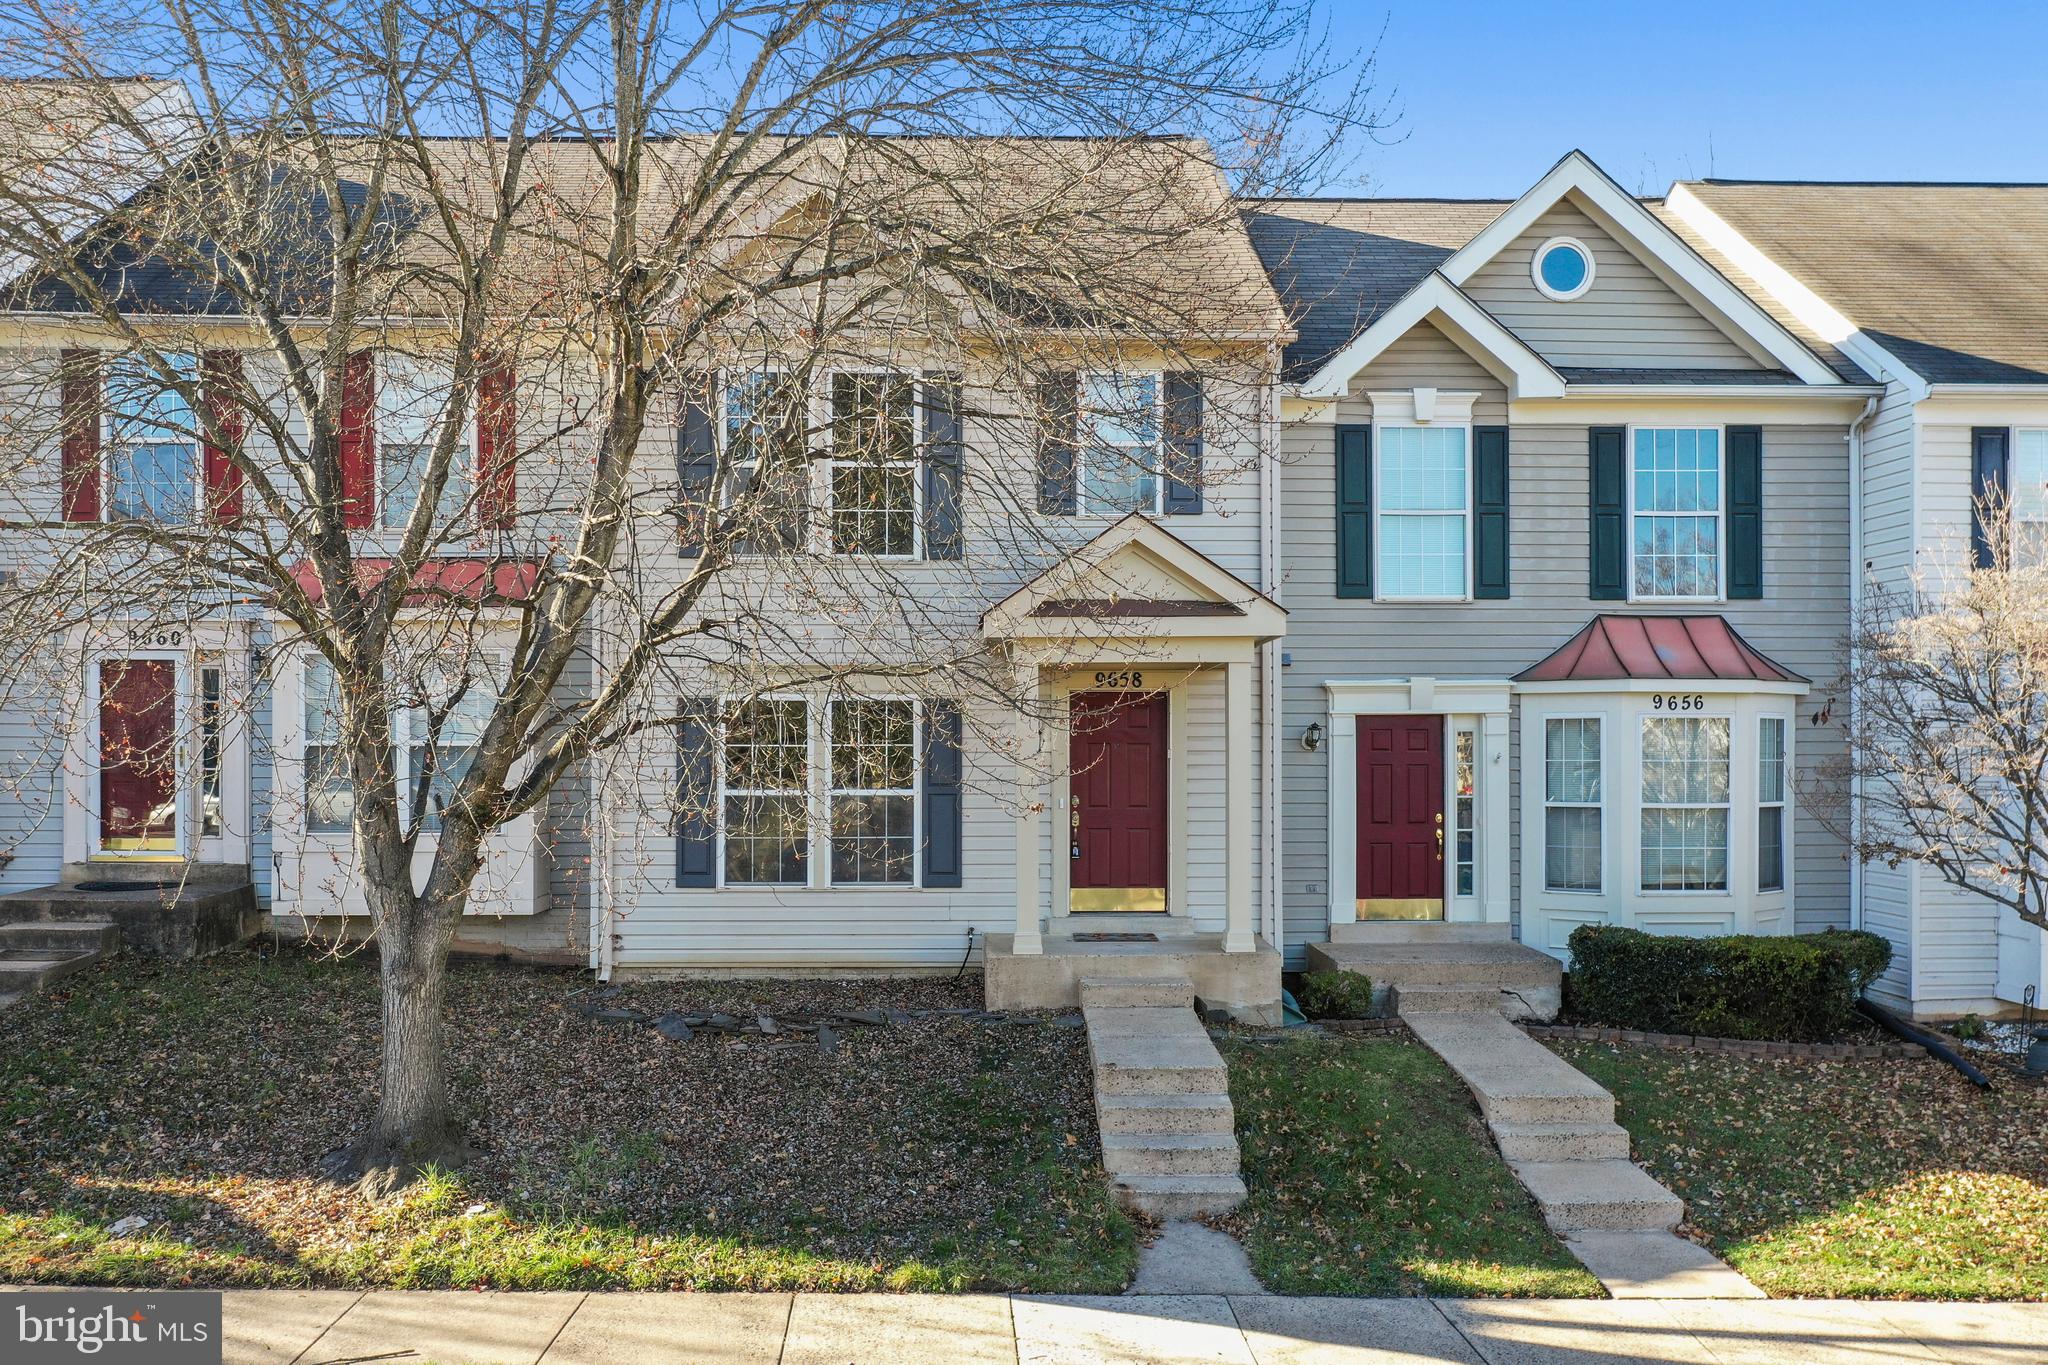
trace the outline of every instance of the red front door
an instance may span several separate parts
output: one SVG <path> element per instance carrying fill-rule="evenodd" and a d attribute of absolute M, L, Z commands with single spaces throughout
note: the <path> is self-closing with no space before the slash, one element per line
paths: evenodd
<path fill-rule="evenodd" d="M 1072 695 L 1071 780 L 1068 824 L 1072 910 L 1165 911 L 1168 858 L 1168 705 L 1166 695 L 1091 692 Z"/>
<path fill-rule="evenodd" d="M 175 852 L 177 848 L 176 807 L 176 664 L 168 659 L 106 660 L 99 665 L 100 826 L 102 847 L 109 850 Z"/>
<path fill-rule="evenodd" d="M 1444 917 L 1444 732 L 1442 716 L 1360 717 L 1358 721 L 1357 910 L 1359 919 L 1440 919 Z"/>

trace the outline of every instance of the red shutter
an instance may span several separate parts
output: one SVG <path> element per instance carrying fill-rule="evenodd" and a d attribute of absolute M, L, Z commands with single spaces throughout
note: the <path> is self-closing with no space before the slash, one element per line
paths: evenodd
<path fill-rule="evenodd" d="M 61 470 L 60 476 L 62 519 L 68 522 L 94 522 L 100 518 L 100 445 L 102 410 L 100 357 L 95 350 L 66 349 L 60 357 L 60 403 L 62 414 Z"/>
<path fill-rule="evenodd" d="M 516 413 L 513 368 L 502 358 L 491 358 L 482 366 L 477 385 L 477 467 L 479 479 L 479 519 L 483 529 L 510 529 L 515 525 L 517 505 L 516 467 L 517 449 Z"/>
<path fill-rule="evenodd" d="M 233 461 L 246 433 L 247 417 L 239 399 L 244 381 L 241 353 L 230 350 L 214 350 L 204 353 L 202 365 L 203 392 L 212 429 L 218 433 L 224 445 L 208 441 L 203 452 L 207 511 L 213 521 L 233 525 L 243 514 L 244 471 Z"/>
<path fill-rule="evenodd" d="M 366 528 L 375 524 L 376 455 L 375 450 L 375 389 L 374 354 L 368 350 L 349 355 L 344 375 L 338 451 L 344 526 L 351 528 Z"/>

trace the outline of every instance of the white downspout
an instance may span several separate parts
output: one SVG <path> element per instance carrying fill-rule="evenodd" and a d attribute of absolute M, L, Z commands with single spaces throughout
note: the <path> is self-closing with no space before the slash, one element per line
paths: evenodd
<path fill-rule="evenodd" d="M 595 939 L 593 956 L 598 980 L 606 983 L 612 979 L 616 955 L 614 901 L 614 880 L 616 872 L 616 837 L 613 821 L 605 816 L 610 804 L 604 799 L 612 780 L 612 763 L 610 754 L 593 755 L 589 773 L 589 819 L 594 823 L 593 848 L 596 875 L 591 886 L 591 930 Z M 594 697 L 603 687 L 605 650 L 601 646 L 591 651 L 591 689 Z M 603 630 L 604 605 L 599 603 L 597 612 L 604 639 L 610 639 L 610 632 Z"/>
<path fill-rule="evenodd" d="M 1282 643 L 1276 640 L 1263 646 L 1261 693 L 1266 739 L 1263 763 L 1262 914 L 1265 940 L 1284 955 L 1284 915 L 1280 902 L 1281 829 L 1280 754 L 1281 733 L 1280 670 Z M 1279 380 L 1281 356 L 1278 346 L 1269 349 L 1269 381 L 1263 388 L 1261 483 L 1261 590 L 1278 603 L 1280 596 L 1279 572 L 1281 507 L 1280 502 Z"/>
<path fill-rule="evenodd" d="M 1856 673 L 1859 656 L 1854 642 L 1859 625 L 1865 576 L 1863 541 L 1864 428 L 1878 408 L 1879 398 L 1870 396 L 1848 430 L 1850 551 L 1849 609 L 1851 614 L 1849 663 L 1852 680 Z M 1851 773 L 1849 825 L 1852 845 L 1849 907 L 1851 930 L 1862 928 L 1864 874 L 1863 863 L 1853 853 L 1853 843 L 1860 837 L 1862 812 L 1862 780 Z M 1849 695 L 1849 729 L 1854 732 L 1858 706 L 1856 692 L 1852 685 Z"/>

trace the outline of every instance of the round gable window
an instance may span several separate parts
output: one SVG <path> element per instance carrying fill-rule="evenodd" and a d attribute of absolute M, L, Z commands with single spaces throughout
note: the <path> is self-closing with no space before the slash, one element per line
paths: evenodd
<path fill-rule="evenodd" d="M 1558 237 L 1544 242 L 1535 252 L 1532 262 L 1532 278 L 1539 291 L 1549 298 L 1560 301 L 1572 300 L 1584 294 L 1593 282 L 1595 270 L 1593 257 L 1584 244 L 1572 238 Z"/>

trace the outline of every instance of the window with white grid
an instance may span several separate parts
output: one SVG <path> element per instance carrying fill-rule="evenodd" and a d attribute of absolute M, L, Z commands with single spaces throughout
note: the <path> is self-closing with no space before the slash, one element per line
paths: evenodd
<path fill-rule="evenodd" d="M 834 553 L 903 557 L 917 554 L 919 490 L 914 380 L 904 375 L 842 372 L 832 375 L 832 457 L 830 467 L 831 528 Z"/>
<path fill-rule="evenodd" d="M 1725 891 L 1728 885 L 1730 722 L 1724 717 L 1647 717 L 1642 720 L 1640 886 L 1643 891 Z"/>
<path fill-rule="evenodd" d="M 721 395 L 722 425 L 731 483 L 727 493 L 728 505 L 745 504 L 748 514 L 737 545 L 741 554 L 768 555 L 800 548 L 805 538 L 809 489 L 807 393 L 799 376 L 773 371 L 729 372 Z"/>
<path fill-rule="evenodd" d="M 1602 721 L 1591 717 L 1548 719 L 1545 724 L 1545 886 L 1554 891 L 1599 892 L 1602 888 Z"/>
<path fill-rule="evenodd" d="M 723 750 L 722 827 L 724 846 L 724 879 L 727 884 L 801 885 L 807 883 L 810 847 L 809 818 L 810 767 L 807 702 L 801 699 L 775 698 L 741 702 L 725 725 Z"/>
<path fill-rule="evenodd" d="M 914 880 L 917 710 L 911 700 L 859 698 L 833 701 L 830 708 L 830 761 L 831 879 L 835 885 L 908 885 Z"/>
<path fill-rule="evenodd" d="M 1786 721 L 1778 717 L 1763 717 L 1759 723 L 1758 885 L 1759 891 L 1780 891 L 1785 885 L 1786 754 Z"/>
<path fill-rule="evenodd" d="M 1469 491 L 1470 487 L 1467 430 L 1461 426 L 1384 426 L 1376 427 L 1379 471 L 1377 489 L 1377 581 L 1381 598 L 1459 599 L 1469 595 L 1467 563 Z"/>
<path fill-rule="evenodd" d="M 2015 563 L 2037 565 L 2048 560 L 2048 429 L 2016 429 L 2013 434 L 2009 499 Z"/>
<path fill-rule="evenodd" d="M 198 359 L 191 354 L 168 354 L 160 357 L 184 387 L 165 384 L 157 367 L 138 356 L 118 356 L 109 367 L 106 380 L 109 415 L 106 459 L 109 475 L 108 518 L 178 524 L 193 520 L 199 477 L 199 424 L 185 395 L 198 383 Z"/>
<path fill-rule="evenodd" d="M 1631 484 L 1633 596 L 1638 599 L 1714 599 L 1721 595 L 1722 557 L 1723 470 L 1721 432 L 1718 428 L 1636 428 L 1633 433 Z"/>

